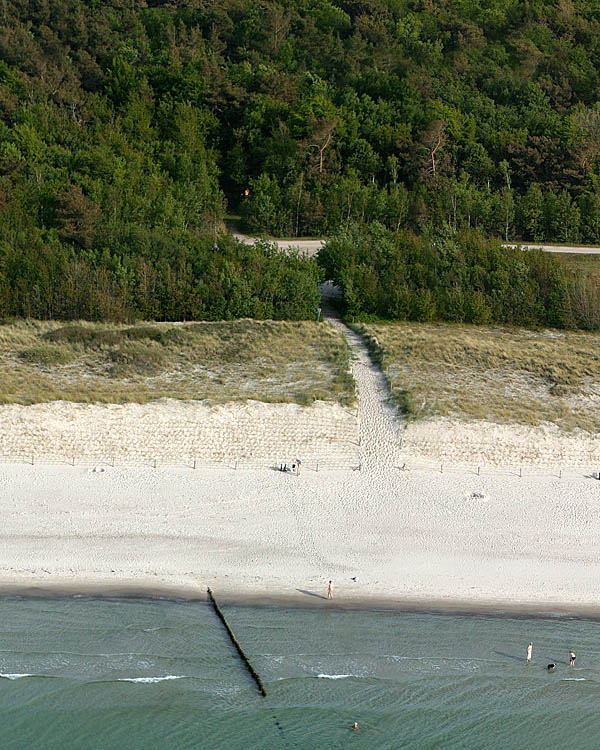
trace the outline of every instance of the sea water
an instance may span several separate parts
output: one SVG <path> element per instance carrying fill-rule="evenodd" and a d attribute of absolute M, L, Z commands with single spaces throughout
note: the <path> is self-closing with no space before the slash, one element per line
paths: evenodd
<path fill-rule="evenodd" d="M 600 624 L 594 620 L 263 607 L 223 606 L 229 622 L 266 686 L 267 698 L 262 698 L 211 607 L 203 602 L 178 602 L 165 600 L 70 598 L 45 599 L 0 597 L 0 715 L 2 748 L 92 748 L 133 750 L 140 748 L 589 748 L 600 747 Z M 525 662 L 528 641 L 534 642 L 532 665 Z M 569 668 L 568 653 L 571 648 L 578 654 L 575 668 Z M 546 665 L 556 661 L 556 670 L 549 674 Z"/>

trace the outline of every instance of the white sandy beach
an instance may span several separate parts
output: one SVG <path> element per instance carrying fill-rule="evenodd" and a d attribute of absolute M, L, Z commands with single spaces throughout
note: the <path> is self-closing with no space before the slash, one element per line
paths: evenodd
<path fill-rule="evenodd" d="M 549 427 L 529 428 L 483 424 L 468 425 L 440 420 L 406 427 L 387 403 L 387 388 L 382 374 L 372 366 L 357 335 L 346 331 L 354 353 L 353 371 L 361 391 L 358 412 L 325 403 L 310 407 L 256 404 L 216 406 L 168 401 L 142 406 L 86 406 L 66 403 L 0 408 L 0 453 L 16 461 L 0 463 L 0 587 L 13 590 L 118 591 L 162 591 L 202 597 L 208 585 L 220 596 L 271 598 L 309 604 L 322 604 L 330 576 L 336 582 L 336 603 L 343 604 L 491 607 L 572 611 L 597 608 L 600 567 L 600 482 L 592 476 L 600 467 L 599 441 L 587 434 L 561 434 Z M 301 477 L 273 470 L 279 461 L 304 458 Z M 195 456 L 221 465 L 192 469 L 189 459 Z M 36 457 L 34 466 L 17 457 L 32 452 Z M 243 457 L 250 463 L 233 468 L 231 460 Z M 43 457 L 62 458 L 62 463 L 48 463 Z M 115 466 L 102 459 L 116 453 Z M 138 459 L 147 465 L 126 465 Z"/>
<path fill-rule="evenodd" d="M 495 475 L 477 477 L 474 473 L 441 474 L 430 471 L 371 473 L 306 471 L 299 477 L 274 471 L 111 468 L 101 471 L 75 466 L 29 466 L 24 464 L 0 467 L 2 527 L 0 561 L 0 585 L 87 590 L 95 584 L 117 590 L 128 585 L 134 590 L 170 590 L 201 596 L 209 585 L 222 596 L 249 594 L 317 603 L 313 594 L 325 595 L 328 576 L 336 582 L 336 597 L 341 603 L 410 600 L 423 603 L 499 604 L 525 608 L 536 604 L 549 609 L 597 606 L 600 557 L 597 541 L 600 535 L 600 481 L 583 477 Z"/>

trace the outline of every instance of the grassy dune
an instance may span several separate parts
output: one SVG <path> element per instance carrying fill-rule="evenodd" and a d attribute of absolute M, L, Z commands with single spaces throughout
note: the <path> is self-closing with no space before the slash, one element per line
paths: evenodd
<path fill-rule="evenodd" d="M 582 428 L 591 432 L 600 432 L 600 334 L 480 327 L 462 325 L 401 323 L 397 324 L 373 324 L 356 327 L 365 335 L 373 355 L 382 365 L 388 376 L 396 403 L 411 418 L 417 419 L 438 416 L 447 416 L 462 419 L 484 419 L 507 423 L 537 424 L 543 421 L 553 422 L 564 429 Z"/>
<path fill-rule="evenodd" d="M 349 371 L 349 351 L 344 338 L 328 325 L 309 322 L 283 322 L 241 320 L 232 322 L 172 323 L 140 323 L 133 326 L 107 324 L 18 321 L 0 325 L 0 403 L 30 404 L 60 399 L 79 402 L 142 403 L 165 397 L 180 399 L 207 399 L 212 402 L 252 399 L 264 401 L 308 404 L 317 399 L 337 401 L 347 405 L 355 400 L 354 382 Z"/>

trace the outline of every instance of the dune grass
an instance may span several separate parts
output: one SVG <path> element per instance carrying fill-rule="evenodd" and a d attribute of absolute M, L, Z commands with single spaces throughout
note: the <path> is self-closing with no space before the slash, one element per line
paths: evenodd
<path fill-rule="evenodd" d="M 395 402 L 410 419 L 418 419 L 439 416 L 533 425 L 548 421 L 568 430 L 579 428 L 595 433 L 600 432 L 600 333 L 545 331 L 445 324 L 396 323 L 355 326 L 366 338 L 372 354 L 387 374 Z"/>
<path fill-rule="evenodd" d="M 349 369 L 349 351 L 344 337 L 328 325 L 314 322 L 284 322 L 241 320 L 229 322 L 169 323 L 139 323 L 135 325 L 98 324 L 85 322 L 69 323 L 22 320 L 0 324 L 0 403 L 28 404 L 58 400 L 113 403 L 134 402 L 143 403 L 164 397 L 218 402 L 252 399 L 270 402 L 293 402 L 309 404 L 318 399 L 350 404 L 355 400 L 355 385 Z"/>

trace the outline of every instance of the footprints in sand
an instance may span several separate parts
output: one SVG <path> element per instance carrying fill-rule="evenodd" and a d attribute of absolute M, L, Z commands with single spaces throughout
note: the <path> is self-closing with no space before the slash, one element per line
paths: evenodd
<path fill-rule="evenodd" d="M 396 408 L 391 404 L 389 388 L 384 375 L 378 367 L 372 363 L 361 337 L 337 319 L 328 317 L 329 323 L 344 334 L 352 351 L 352 373 L 357 383 L 359 396 L 359 435 L 361 471 L 381 473 L 401 466 L 400 453 L 402 443 L 403 421 Z"/>

